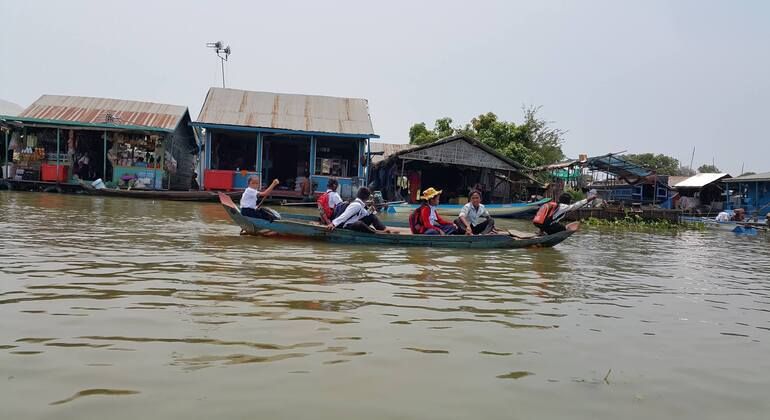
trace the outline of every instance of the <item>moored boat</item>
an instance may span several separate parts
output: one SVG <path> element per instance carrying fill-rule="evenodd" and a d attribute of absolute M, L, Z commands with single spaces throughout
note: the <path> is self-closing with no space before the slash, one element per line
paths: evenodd
<path fill-rule="evenodd" d="M 511 203 L 505 204 L 484 204 L 491 217 L 510 218 L 518 217 L 529 214 L 534 214 L 541 205 L 551 201 L 550 197 L 534 202 Z M 408 214 L 418 207 L 418 204 L 396 204 L 388 206 L 387 211 L 390 214 Z M 446 214 L 458 214 L 464 205 L 456 204 L 440 204 L 437 209 Z"/>
<path fill-rule="evenodd" d="M 90 195 L 107 196 L 149 199 L 179 201 L 217 201 L 219 193 L 211 191 L 176 191 L 166 190 L 118 189 L 104 188 L 98 189 L 86 182 L 81 182 L 84 191 Z M 225 194 L 232 199 L 238 199 L 242 195 L 242 191 L 232 191 Z"/>
<path fill-rule="evenodd" d="M 717 221 L 713 218 L 706 217 L 684 216 L 680 216 L 680 221 L 687 223 L 698 223 L 703 224 L 706 228 L 732 232 L 738 227 L 746 227 L 758 229 L 765 229 L 769 226 L 763 222 L 749 222 L 727 221 Z"/>
<path fill-rule="evenodd" d="M 316 222 L 299 218 L 284 218 L 270 222 L 270 221 L 242 216 L 239 209 L 227 195 L 219 194 L 220 202 L 231 218 L 245 233 L 253 235 L 274 235 L 300 237 L 338 243 L 399 246 L 411 246 L 457 248 L 507 248 L 552 247 L 562 242 L 578 230 L 580 224 L 576 222 L 567 226 L 567 230 L 551 235 L 540 235 L 511 231 L 496 234 L 467 236 L 463 235 L 416 235 L 411 233 L 408 228 L 392 228 L 398 233 L 365 233 L 344 229 L 327 230 L 326 227 Z"/>

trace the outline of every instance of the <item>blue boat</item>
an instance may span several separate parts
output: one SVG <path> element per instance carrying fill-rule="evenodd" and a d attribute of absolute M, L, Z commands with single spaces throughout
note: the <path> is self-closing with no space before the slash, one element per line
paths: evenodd
<path fill-rule="evenodd" d="M 411 246 L 457 248 L 509 248 L 552 247 L 562 242 L 578 230 L 579 223 L 573 223 L 567 226 L 567 230 L 551 235 L 540 235 L 511 231 L 497 234 L 468 236 L 462 235 L 416 235 L 411 233 L 408 228 L 394 228 L 398 233 L 365 233 L 344 229 L 327 230 L 323 225 L 310 220 L 283 218 L 271 222 L 267 220 L 247 217 L 242 215 L 237 205 L 227 195 L 219 194 L 220 201 L 229 216 L 247 234 L 262 236 L 284 236 L 299 237 L 337 243 L 396 246 Z"/>
<path fill-rule="evenodd" d="M 521 217 L 530 214 L 534 214 L 540 206 L 550 201 L 550 198 L 547 198 L 534 202 L 510 203 L 506 204 L 484 204 L 491 217 L 510 218 Z M 409 214 L 420 205 L 418 204 L 405 204 L 397 204 L 388 206 L 387 211 L 390 214 Z M 437 209 L 444 214 L 454 216 L 458 215 L 463 206 L 458 204 L 440 204 Z"/>

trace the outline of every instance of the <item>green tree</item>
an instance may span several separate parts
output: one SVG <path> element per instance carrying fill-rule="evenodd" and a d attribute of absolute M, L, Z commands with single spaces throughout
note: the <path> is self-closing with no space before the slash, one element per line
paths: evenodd
<path fill-rule="evenodd" d="M 680 167 L 677 159 L 662 154 L 645 153 L 641 154 L 628 154 L 624 156 L 628 161 L 656 172 L 661 175 L 680 175 Z"/>
<path fill-rule="evenodd" d="M 699 167 L 698 170 L 699 173 L 719 173 L 721 172 L 716 166 L 712 165 L 704 164 Z"/>
<path fill-rule="evenodd" d="M 749 172 L 745 172 L 740 175 L 741 176 L 757 175 L 756 174 L 756 172 L 748 171 Z"/>
<path fill-rule="evenodd" d="M 409 133 L 410 144 L 416 145 L 420 145 L 435 142 L 438 138 L 437 134 L 433 130 L 428 130 L 425 123 L 421 122 L 415 124 L 410 128 Z"/>
<path fill-rule="evenodd" d="M 433 130 L 427 130 L 425 123 L 416 123 L 409 129 L 410 144 L 425 144 L 446 137 L 457 134 L 463 134 L 477 139 L 513 160 L 530 167 L 556 162 L 564 158 L 561 146 L 566 131 L 551 127 L 551 123 L 538 117 L 539 107 L 524 108 L 524 120 L 522 124 L 518 125 L 513 122 L 500 121 L 496 114 L 489 112 L 476 117 L 463 127 L 452 128 L 452 118 L 444 118 L 437 120 Z"/>

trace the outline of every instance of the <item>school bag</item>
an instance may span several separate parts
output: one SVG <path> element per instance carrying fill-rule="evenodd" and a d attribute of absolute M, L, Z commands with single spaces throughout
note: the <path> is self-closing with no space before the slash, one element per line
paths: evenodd
<path fill-rule="evenodd" d="M 532 221 L 535 226 L 539 228 L 543 228 L 543 227 L 551 224 L 553 216 L 558 208 L 559 208 L 559 204 L 553 201 L 551 201 L 542 205 L 538 210 L 535 216 Z"/>
<path fill-rule="evenodd" d="M 409 225 L 410 229 L 413 234 L 418 234 L 422 232 L 423 228 L 421 221 L 421 211 L 427 205 L 422 204 L 410 214 L 409 219 Z"/>
<path fill-rule="evenodd" d="M 351 203 L 350 201 L 344 201 L 336 206 L 333 210 L 330 220 L 334 220 L 335 219 L 344 213 L 344 212 Z"/>
<path fill-rule="evenodd" d="M 319 208 L 323 210 L 324 213 L 329 220 L 333 220 L 334 209 L 329 208 L 329 192 L 327 191 L 320 196 L 317 200 L 317 204 Z"/>

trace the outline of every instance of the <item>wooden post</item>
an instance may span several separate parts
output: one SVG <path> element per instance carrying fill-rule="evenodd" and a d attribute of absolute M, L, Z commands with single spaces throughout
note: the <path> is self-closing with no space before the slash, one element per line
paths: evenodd
<path fill-rule="evenodd" d="M 102 178 L 103 182 L 104 182 L 106 178 L 106 174 L 107 152 L 107 132 L 105 129 L 103 136 L 103 173 Z"/>
<path fill-rule="evenodd" d="M 10 178 L 8 163 L 8 154 L 9 140 L 8 142 L 9 131 L 8 127 L 5 127 L 4 133 L 6 134 L 4 135 L 5 141 L 5 146 L 4 150 L 5 152 L 4 161 L 3 174 L 3 178 Z"/>
<path fill-rule="evenodd" d="M 59 183 L 60 165 L 59 155 L 60 153 L 60 135 L 61 129 L 57 127 L 56 148 L 56 181 L 57 185 Z"/>

